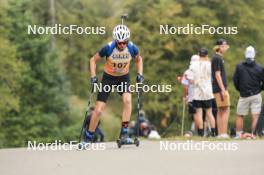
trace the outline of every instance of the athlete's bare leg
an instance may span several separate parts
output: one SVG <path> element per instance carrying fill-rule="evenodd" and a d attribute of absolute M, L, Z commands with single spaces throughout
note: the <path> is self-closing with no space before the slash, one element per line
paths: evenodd
<path fill-rule="evenodd" d="M 97 101 L 96 104 L 95 109 L 92 115 L 90 123 L 89 130 L 90 132 L 94 132 L 97 126 L 100 119 L 101 114 L 103 109 L 104 109 L 106 103 L 105 103 L 101 101 Z"/>
<path fill-rule="evenodd" d="M 122 122 L 129 122 L 130 120 L 132 109 L 132 98 L 131 93 L 129 93 L 125 92 L 125 94 L 124 92 L 122 96 L 123 102 L 123 111 L 122 118 Z"/>

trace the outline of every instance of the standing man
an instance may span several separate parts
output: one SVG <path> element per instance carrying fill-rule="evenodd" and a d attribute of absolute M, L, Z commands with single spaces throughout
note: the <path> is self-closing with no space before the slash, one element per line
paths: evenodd
<path fill-rule="evenodd" d="M 129 67 L 131 60 L 135 61 L 137 72 L 137 77 L 136 79 L 137 83 L 143 83 L 144 80 L 143 75 L 143 63 L 142 58 L 139 53 L 139 49 L 130 41 L 130 32 L 127 26 L 122 24 L 115 27 L 113 31 L 113 40 L 102 48 L 90 59 L 91 84 L 93 89 L 97 83 L 96 70 L 96 66 L 97 62 L 103 60 L 100 58 L 105 57 L 104 72 L 101 83 L 102 87 L 102 91 L 99 91 L 98 94 L 95 109 L 91 118 L 89 127 L 85 131 L 85 136 L 84 143 L 89 143 L 93 139 L 95 130 L 98 124 L 99 119 L 104 108 L 111 91 L 105 91 L 105 86 L 110 87 L 118 85 L 123 87 L 121 92 L 118 93 L 122 96 L 123 106 L 122 121 L 120 134 L 120 138 L 123 142 L 128 143 L 134 142 L 129 136 L 128 127 L 132 110 L 131 94 L 129 90 L 130 82 L 129 71 Z"/>
<path fill-rule="evenodd" d="M 227 134 L 228 126 L 228 121 L 230 110 L 230 98 L 229 93 L 227 89 L 227 80 L 226 73 L 224 65 L 224 59 L 223 57 L 225 53 L 229 48 L 229 45 L 228 45 L 226 40 L 222 39 L 219 39 L 219 41 L 218 39 L 214 48 L 215 53 L 213 57 L 212 58 L 212 71 L 213 87 L 213 91 L 218 110 L 217 115 L 218 139 L 219 138 L 229 138 L 229 135 Z"/>
<path fill-rule="evenodd" d="M 240 139 L 243 129 L 243 116 L 248 115 L 249 111 L 249 109 L 251 110 L 252 118 L 252 126 L 251 124 L 252 131 L 252 135 L 254 138 L 254 133 L 260 112 L 261 112 L 261 108 L 262 100 L 261 93 L 263 82 L 264 82 L 263 67 L 256 63 L 255 60 L 255 49 L 251 46 L 250 46 L 246 48 L 245 55 L 246 60 L 240 63 L 236 66 L 236 68 L 235 72 L 233 76 L 233 81 L 235 88 L 239 91 L 240 95 L 240 97 L 237 105 L 236 128 L 236 137 Z"/>

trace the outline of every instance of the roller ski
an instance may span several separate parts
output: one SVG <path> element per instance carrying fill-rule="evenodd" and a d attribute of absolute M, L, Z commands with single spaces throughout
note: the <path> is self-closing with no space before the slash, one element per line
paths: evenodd
<path fill-rule="evenodd" d="M 128 132 L 128 128 L 122 128 L 120 136 L 118 140 L 117 141 L 118 148 L 120 148 L 124 145 L 133 145 L 133 144 L 137 146 L 138 147 L 140 143 L 139 139 L 137 137 L 133 139 L 130 137 L 129 136 Z"/>

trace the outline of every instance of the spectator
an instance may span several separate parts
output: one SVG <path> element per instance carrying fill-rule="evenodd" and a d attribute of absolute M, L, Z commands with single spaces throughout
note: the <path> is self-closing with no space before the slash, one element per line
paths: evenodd
<path fill-rule="evenodd" d="M 192 73 L 189 69 L 185 71 L 182 79 L 181 82 L 184 86 L 184 92 L 185 98 L 184 96 L 184 101 L 188 102 L 188 111 L 192 121 L 194 121 L 194 115 L 196 111 L 193 105 L 193 86 L 190 82 L 190 81 L 187 77 L 193 76 L 191 75 Z M 199 61 L 199 55 L 193 55 L 191 58 L 190 65 L 196 61 Z M 191 131 L 195 132 L 196 129 L 195 126 L 194 122 L 192 122 L 191 129 Z"/>
<path fill-rule="evenodd" d="M 214 48 L 215 53 L 213 57 L 212 58 L 212 71 L 213 87 L 213 91 L 217 107 L 217 118 L 218 138 L 229 138 L 229 136 L 227 133 L 228 126 L 228 122 L 230 110 L 230 98 L 229 93 L 227 89 L 227 79 L 224 64 L 224 59 L 223 57 L 225 53 L 229 48 L 229 46 L 226 41 L 226 40 L 222 39 L 218 39 L 220 40 L 217 40 L 216 45 Z"/>
<path fill-rule="evenodd" d="M 142 110 L 140 110 L 139 113 L 139 117 L 137 121 L 135 122 L 134 126 L 131 126 L 131 127 L 132 132 L 130 133 L 136 136 L 137 134 L 137 132 L 139 132 L 138 135 L 144 137 L 151 139 L 160 139 L 160 136 L 156 130 L 156 129 L 149 121 L 145 116 L 145 112 Z"/>
<path fill-rule="evenodd" d="M 252 122 L 251 126 L 252 132 L 256 130 L 255 129 L 261 109 L 262 100 L 261 93 L 263 82 L 264 82 L 263 67 L 256 63 L 255 60 L 255 49 L 251 46 L 250 46 L 246 48 L 245 55 L 245 61 L 243 61 L 236 66 L 236 68 L 235 72 L 233 76 L 233 81 L 235 88 L 239 91 L 240 95 L 237 106 L 236 127 L 236 136 L 237 138 L 241 138 L 241 136 L 243 128 L 243 117 L 249 113 L 249 110 L 251 110 L 252 118 Z"/>
<path fill-rule="evenodd" d="M 203 48 L 199 50 L 199 54 L 200 58 L 198 62 L 193 62 L 190 67 L 190 71 L 192 72 L 191 76 L 187 78 L 191 80 L 192 80 L 193 88 L 193 104 L 196 110 L 194 117 L 195 122 L 198 130 L 198 135 L 200 136 L 204 136 L 203 121 L 203 110 L 204 108 L 206 114 L 206 118 L 209 122 L 211 127 L 212 136 L 215 136 L 215 120 L 212 113 L 212 103 L 214 98 L 212 88 L 211 67 L 211 63 L 208 57 L 208 51 Z"/>
<path fill-rule="evenodd" d="M 149 122 L 147 118 L 145 116 L 145 112 L 142 110 L 140 110 L 139 113 L 139 117 L 135 124 L 134 129 L 134 135 L 138 135 L 137 134 L 138 131 L 139 133 L 138 132 L 139 136 L 147 136 L 149 134 L 148 131 Z"/>

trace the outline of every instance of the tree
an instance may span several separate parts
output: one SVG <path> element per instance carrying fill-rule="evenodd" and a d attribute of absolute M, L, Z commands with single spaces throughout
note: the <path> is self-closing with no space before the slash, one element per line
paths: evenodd
<path fill-rule="evenodd" d="M 50 40 L 49 36 L 35 35 L 27 35 L 27 25 L 34 23 L 38 19 L 34 19 L 34 16 L 31 11 L 28 11 L 30 5 L 30 1 L 16 1 L 12 2 L 9 10 L 10 26 L 9 38 L 11 42 L 16 48 L 16 55 L 17 59 L 20 59 L 28 65 L 28 69 L 21 76 L 22 82 L 19 90 L 20 102 L 20 110 L 8 113 L 3 122 L 3 126 L 6 134 L 6 146 L 14 146 L 25 145 L 27 140 L 48 141 L 58 138 L 62 138 L 61 129 L 72 123 L 68 115 L 69 109 L 67 100 L 69 93 L 66 81 L 64 76 L 60 69 L 57 54 L 50 51 Z"/>

